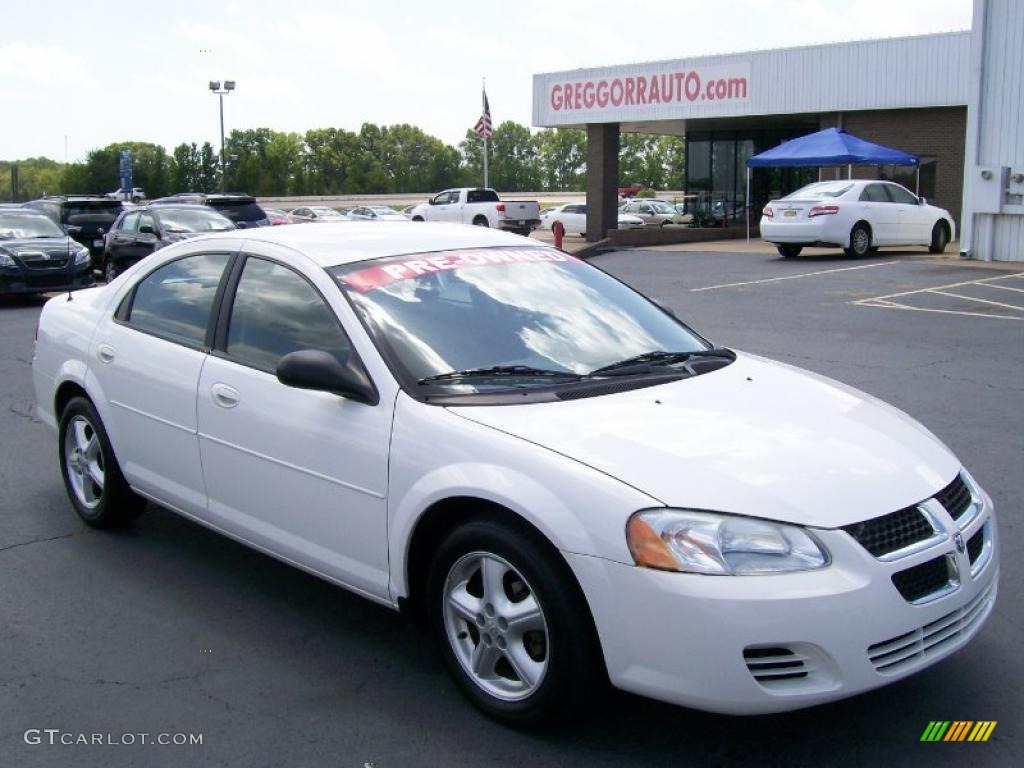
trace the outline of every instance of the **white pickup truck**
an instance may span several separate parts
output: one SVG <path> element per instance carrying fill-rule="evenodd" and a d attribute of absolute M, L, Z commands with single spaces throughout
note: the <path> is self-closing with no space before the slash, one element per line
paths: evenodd
<path fill-rule="evenodd" d="M 501 201 L 494 189 L 480 188 L 457 188 L 444 191 L 412 209 L 410 216 L 413 222 L 433 222 L 437 221 L 459 223 L 490 227 L 527 235 L 541 224 L 538 201 Z"/>

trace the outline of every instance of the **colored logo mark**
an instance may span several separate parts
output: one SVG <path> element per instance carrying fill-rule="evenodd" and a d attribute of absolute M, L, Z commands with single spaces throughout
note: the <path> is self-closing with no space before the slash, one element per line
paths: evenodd
<path fill-rule="evenodd" d="M 919 741 L 926 742 L 946 741 L 951 742 L 976 741 L 980 742 L 987 741 L 997 725 L 997 721 L 930 721 Z"/>

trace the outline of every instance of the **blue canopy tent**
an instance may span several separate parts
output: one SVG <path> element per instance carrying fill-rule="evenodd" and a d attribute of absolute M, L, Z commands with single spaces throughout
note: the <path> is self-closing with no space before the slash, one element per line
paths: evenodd
<path fill-rule="evenodd" d="M 746 197 L 749 205 L 750 195 L 751 169 L 759 167 L 824 167 L 847 165 L 848 177 L 852 177 L 852 164 L 918 166 L 918 188 L 919 186 L 919 158 L 903 151 L 865 141 L 839 128 L 830 128 L 794 139 L 752 157 L 746 161 L 747 184 Z M 749 240 L 750 216 L 747 220 L 747 239 Z"/>

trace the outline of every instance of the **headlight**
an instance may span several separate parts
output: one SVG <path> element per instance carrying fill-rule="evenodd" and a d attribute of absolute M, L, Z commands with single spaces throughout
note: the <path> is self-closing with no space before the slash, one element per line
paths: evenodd
<path fill-rule="evenodd" d="M 637 565 L 656 569 L 719 575 L 769 574 L 809 570 L 823 567 L 829 563 L 828 553 L 803 529 L 797 526 L 743 517 L 685 510 L 649 510 L 633 514 L 626 526 L 627 543 Z"/>
<path fill-rule="evenodd" d="M 74 265 L 77 266 L 90 262 L 90 252 L 88 248 L 83 247 L 79 247 L 75 254 L 74 261 Z"/>
<path fill-rule="evenodd" d="M 16 264 L 10 254 L 4 250 L 5 249 L 0 248 L 0 267 L 13 266 Z"/>

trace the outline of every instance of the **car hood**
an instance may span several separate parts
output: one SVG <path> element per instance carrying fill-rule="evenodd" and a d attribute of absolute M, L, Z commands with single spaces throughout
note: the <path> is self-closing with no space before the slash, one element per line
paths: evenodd
<path fill-rule="evenodd" d="M 562 454 L 616 478 L 670 506 L 735 513 L 830 529 L 889 513 L 929 498 L 952 480 L 961 466 L 951 452 L 925 428 L 902 412 L 870 396 L 825 377 L 751 355 L 739 354 L 735 363 L 709 373 L 653 387 L 575 400 L 514 406 L 459 407 L 450 409 L 457 415 Z"/>
<path fill-rule="evenodd" d="M 54 236 L 52 237 L 0 239 L 0 248 L 19 256 L 34 253 L 43 253 L 50 257 L 67 257 L 70 251 L 72 256 L 79 251 L 79 246 L 70 236 Z"/>

